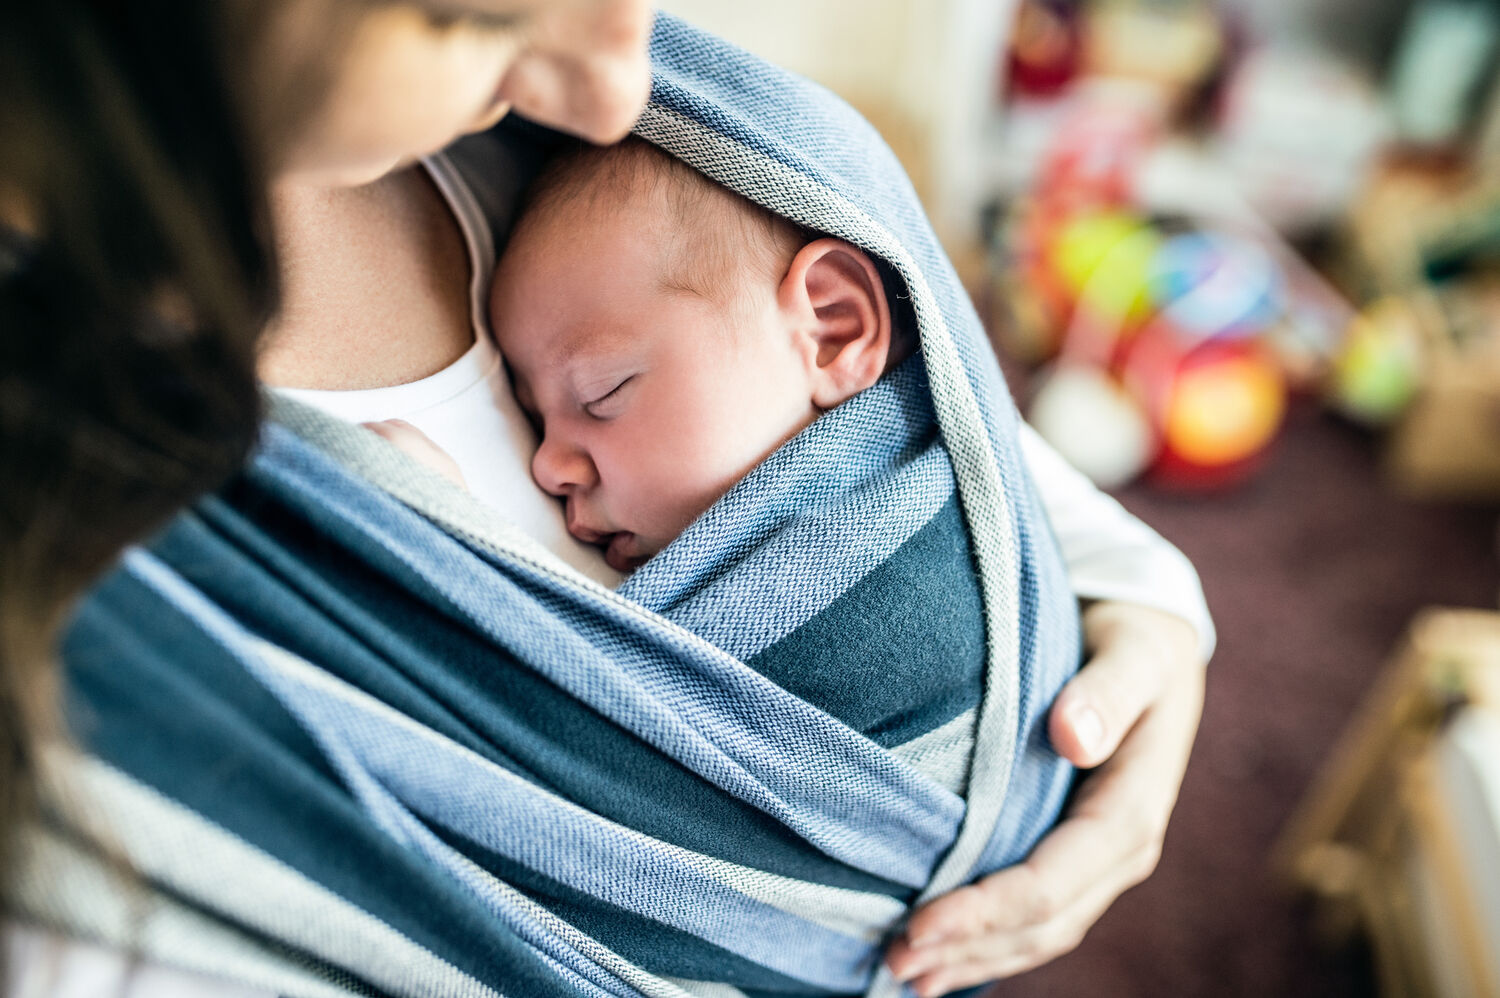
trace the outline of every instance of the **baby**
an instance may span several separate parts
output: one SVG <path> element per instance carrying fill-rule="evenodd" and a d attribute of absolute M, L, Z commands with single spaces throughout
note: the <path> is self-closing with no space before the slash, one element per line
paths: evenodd
<path fill-rule="evenodd" d="M 767 679 L 892 752 L 951 792 L 963 793 L 988 661 L 984 604 L 963 511 L 955 492 L 929 511 L 943 480 L 936 426 L 903 392 L 926 392 L 925 375 L 907 361 L 917 343 L 915 314 L 894 273 L 851 243 L 809 232 L 731 192 L 639 139 L 572 152 L 553 162 L 529 192 L 489 289 L 488 313 L 519 402 L 540 433 L 531 468 L 536 483 L 565 503 L 567 529 L 576 539 L 601 547 L 610 568 L 633 573 L 671 544 L 784 444 L 857 394 L 888 387 L 838 433 L 879 424 L 879 440 L 824 437 L 786 455 L 760 485 L 772 499 L 762 508 L 756 490 L 694 534 L 706 550 L 727 551 L 758 528 L 757 510 L 779 525 L 769 543 L 797 546 L 788 567 L 820 543 L 841 546 L 808 575 L 747 557 L 745 573 L 684 551 L 632 577 L 630 595 L 734 655 Z M 1036 712 L 1023 716 L 1016 742 L 1024 799 L 1007 825 L 1006 848 L 1026 849 L 1059 806 L 1069 774 L 1043 742 Z M 867 488 L 858 465 L 904 436 L 901 480 L 932 483 L 898 498 Z M 779 505 L 820 473 L 830 483 L 847 470 L 861 489 L 782 521 Z M 1033 703 L 1047 703 L 1078 663 L 1066 655 L 1039 661 L 1026 679 Z M 898 505 L 908 532 L 877 564 L 861 553 L 880 537 L 884 503 Z M 412 430 L 408 450 L 439 466 L 442 454 Z M 794 616 L 809 606 L 817 611 L 781 632 L 774 607 Z"/>
<path fill-rule="evenodd" d="M 729 191 L 640 139 L 566 154 L 533 186 L 493 280 L 489 301 L 491 325 L 512 377 L 517 399 L 539 430 L 541 440 L 530 467 L 537 484 L 566 503 L 567 528 L 576 538 L 601 547 L 611 568 L 629 573 L 657 553 L 763 459 L 820 415 L 871 385 L 910 352 L 909 336 L 896 325 L 883 272 L 866 253 L 839 239 L 818 237 Z M 413 430 L 390 437 L 422 460 L 458 476 L 445 457 Z"/>

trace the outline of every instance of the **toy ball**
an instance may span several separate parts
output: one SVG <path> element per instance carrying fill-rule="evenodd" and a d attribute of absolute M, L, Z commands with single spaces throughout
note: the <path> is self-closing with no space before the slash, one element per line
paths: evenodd
<path fill-rule="evenodd" d="M 1373 304 L 1352 321 L 1332 367 L 1331 391 L 1340 408 L 1348 414 L 1367 423 L 1382 424 L 1390 422 L 1401 414 L 1418 391 L 1422 378 L 1421 334 L 1416 319 L 1408 305 L 1396 298 L 1383 298 Z"/>
<path fill-rule="evenodd" d="M 1161 240 L 1155 229 L 1137 217 L 1123 212 L 1087 212 L 1065 221 L 1051 243 L 1047 262 L 1063 292 L 1080 308 L 1085 309 L 1114 327 L 1137 324 L 1150 314 L 1152 305 L 1150 283 L 1153 263 Z"/>
<path fill-rule="evenodd" d="M 1165 241 L 1153 261 L 1149 280 L 1152 294 L 1168 319 L 1181 331 L 1201 340 L 1217 336 L 1242 337 L 1260 333 L 1280 314 L 1283 295 L 1280 269 L 1269 252 L 1256 242 L 1218 233 L 1203 232 L 1175 236 Z"/>
<path fill-rule="evenodd" d="M 1115 488 L 1138 476 L 1151 460 L 1155 449 L 1154 436 L 1142 407 L 1106 372 L 1090 366 L 1068 364 L 1056 367 L 1039 388 L 1027 417 L 1035 430 L 1057 450 L 1061 456 L 1101 488 Z"/>
<path fill-rule="evenodd" d="M 1215 357 L 1202 352 L 1186 359 L 1170 391 L 1163 417 L 1163 449 L 1190 464 L 1202 467 L 1226 466 L 1246 460 L 1267 447 L 1279 427 L 1285 410 L 1285 390 L 1279 368 L 1259 351 L 1247 351 L 1241 354 Z"/>
<path fill-rule="evenodd" d="M 1164 323 L 1158 323 L 1138 336 L 1126 360 L 1122 378 L 1145 404 L 1161 447 L 1150 469 L 1156 482 L 1187 487 L 1216 487 L 1235 483 L 1251 469 L 1275 436 L 1285 414 L 1287 393 L 1282 370 L 1267 348 L 1254 339 L 1215 339 L 1184 347 L 1183 336 Z"/>

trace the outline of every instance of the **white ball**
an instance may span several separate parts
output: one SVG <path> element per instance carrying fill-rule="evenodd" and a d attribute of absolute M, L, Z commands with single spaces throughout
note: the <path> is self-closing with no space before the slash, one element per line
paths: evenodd
<path fill-rule="evenodd" d="M 1074 364 L 1059 366 L 1048 375 L 1035 396 L 1030 409 L 1029 423 L 1071 464 L 1102 489 L 1122 486 L 1138 475 L 1155 455 L 1155 439 L 1146 416 L 1136 401 L 1106 373 L 1096 368 Z"/>

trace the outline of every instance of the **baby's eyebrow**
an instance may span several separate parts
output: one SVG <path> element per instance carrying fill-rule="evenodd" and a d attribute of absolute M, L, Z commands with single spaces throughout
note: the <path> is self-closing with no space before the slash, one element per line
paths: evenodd
<path fill-rule="evenodd" d="M 556 369 L 566 369 L 582 358 L 592 358 L 600 353 L 601 340 L 606 340 L 605 334 L 598 330 L 589 330 L 568 337 L 567 341 L 557 347 L 556 353 L 549 361 L 549 365 Z"/>

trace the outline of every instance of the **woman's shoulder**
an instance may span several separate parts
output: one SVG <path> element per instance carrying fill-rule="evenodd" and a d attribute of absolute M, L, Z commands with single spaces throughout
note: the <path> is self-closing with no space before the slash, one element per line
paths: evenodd
<path fill-rule="evenodd" d="M 148 962 L 114 949 L 69 938 L 36 927 L 7 921 L 0 923 L 0 943 L 3 947 L 5 973 L 0 993 L 38 998 L 253 998 L 274 998 L 269 992 Z"/>

